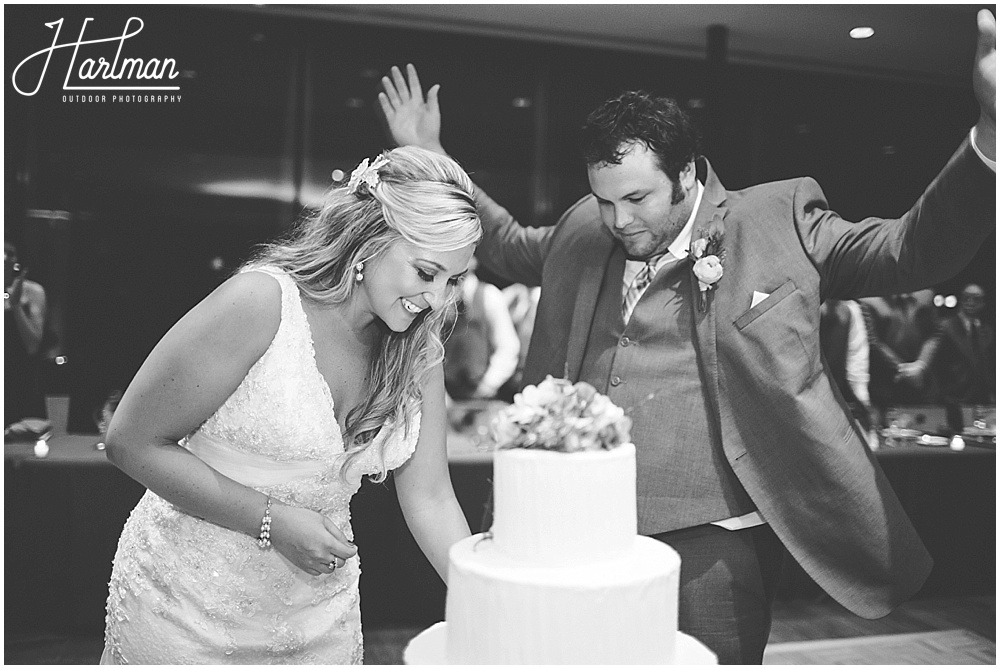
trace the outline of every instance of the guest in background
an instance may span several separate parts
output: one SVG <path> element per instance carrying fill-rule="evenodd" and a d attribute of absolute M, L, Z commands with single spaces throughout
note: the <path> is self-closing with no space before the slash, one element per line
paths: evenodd
<path fill-rule="evenodd" d="M 982 320 L 985 303 L 985 292 L 979 285 L 969 284 L 962 290 L 957 311 L 940 322 L 932 335 L 924 345 L 915 364 L 922 373 L 936 379 L 942 403 L 946 406 L 950 428 L 957 432 L 961 432 L 961 405 L 995 404 L 995 341 L 993 328 Z"/>
<path fill-rule="evenodd" d="M 936 308 L 933 303 L 934 291 L 927 289 L 885 297 L 868 297 L 860 300 L 869 324 L 870 362 L 870 379 L 869 388 L 872 402 L 884 413 L 887 407 L 927 403 L 934 393 L 927 385 L 919 364 L 915 363 L 925 342 L 931 337 L 936 324 Z"/>
<path fill-rule="evenodd" d="M 507 305 L 499 288 L 478 278 L 474 271 L 477 264 L 474 258 L 462 283 L 456 318 L 450 335 L 445 343 L 444 373 L 446 390 L 453 400 L 494 399 L 500 387 L 512 377 L 518 365 L 520 345 Z"/>
<path fill-rule="evenodd" d="M 5 428 L 26 418 L 44 418 L 47 414 L 39 377 L 39 362 L 47 312 L 45 289 L 40 284 L 27 278 L 27 269 L 19 261 L 16 246 L 5 239 L 4 264 L 4 328 Z"/>
<path fill-rule="evenodd" d="M 676 101 L 633 91 L 603 103 L 586 118 L 583 151 L 591 190 L 549 228 L 524 227 L 478 188 L 485 237 L 476 254 L 484 266 L 507 280 L 542 287 L 524 382 L 535 383 L 550 375 L 589 382 L 631 413 L 637 456 L 638 531 L 671 545 L 681 556 L 678 626 L 714 651 L 721 663 L 761 663 L 770 627 L 771 609 L 785 548 L 832 597 L 859 616 L 882 617 L 919 590 L 931 569 L 930 557 L 867 446 L 835 399 L 832 379 L 824 373 L 819 346 L 819 306 L 825 299 L 896 293 L 933 284 L 962 270 L 995 227 L 995 18 L 982 9 L 973 81 L 981 119 L 919 200 L 900 218 L 848 222 L 831 210 L 819 185 L 808 177 L 727 191 L 703 155 L 694 124 Z M 397 67 L 383 79 L 379 101 L 395 141 L 443 152 L 437 85 L 425 97 L 414 67 L 405 76 Z"/>
<path fill-rule="evenodd" d="M 524 368 L 535 319 L 538 302 L 541 291 L 539 286 L 529 287 L 519 283 L 513 283 L 502 290 L 512 320 L 520 343 L 520 352 L 518 358 L 518 365 L 514 375 L 501 389 L 499 396 L 507 402 L 512 402 L 515 394 L 523 385 L 522 380 L 524 373 Z"/>
<path fill-rule="evenodd" d="M 869 340 L 864 318 L 860 305 L 854 300 L 829 299 L 822 304 L 820 310 L 820 339 L 822 349 L 834 379 L 852 414 L 859 422 L 866 432 L 872 428 L 869 389 Z"/>
<path fill-rule="evenodd" d="M 110 425 L 122 397 L 122 391 L 119 389 L 113 389 L 108 395 L 102 406 L 94 411 L 94 419 L 98 430 L 101 435 L 105 435 Z"/>

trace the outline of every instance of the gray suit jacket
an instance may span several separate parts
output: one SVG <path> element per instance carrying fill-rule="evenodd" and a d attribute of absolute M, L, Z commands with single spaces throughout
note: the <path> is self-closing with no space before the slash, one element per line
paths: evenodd
<path fill-rule="evenodd" d="M 995 225 L 995 175 L 978 159 L 967 139 L 913 208 L 900 219 L 869 219 L 853 224 L 830 211 L 819 185 L 811 177 L 771 183 L 733 192 L 725 190 L 706 161 L 699 161 L 699 175 L 706 187 L 693 235 L 710 226 L 724 230 L 725 271 L 704 312 L 694 311 L 698 354 L 711 410 L 717 414 L 726 459 L 760 512 L 801 566 L 837 601 L 860 616 L 879 617 L 915 593 L 925 580 L 933 564 L 840 397 L 822 358 L 819 340 L 819 304 L 828 297 L 846 299 L 910 291 L 942 281 L 965 267 Z M 501 207 L 481 193 L 485 237 L 476 255 L 488 268 L 507 279 L 542 287 L 523 383 L 538 383 L 547 373 L 576 380 L 608 257 L 616 243 L 601 222 L 594 197 L 583 197 L 551 228 L 523 228 Z M 751 309 L 753 291 L 770 294 Z"/>

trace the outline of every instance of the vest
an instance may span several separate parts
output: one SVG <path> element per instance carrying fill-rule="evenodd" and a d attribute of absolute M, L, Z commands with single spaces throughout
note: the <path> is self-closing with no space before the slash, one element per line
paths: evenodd
<path fill-rule="evenodd" d="M 678 261 L 662 267 L 637 304 L 626 328 L 621 313 L 624 253 L 619 250 L 611 254 L 582 361 L 580 378 L 603 392 L 632 418 L 632 439 L 636 446 L 638 521 L 640 533 L 648 535 L 700 525 L 748 513 L 755 508 L 730 467 L 723 452 L 717 417 L 710 414 L 702 383 L 694 340 L 690 286 L 691 277 L 690 262 Z"/>

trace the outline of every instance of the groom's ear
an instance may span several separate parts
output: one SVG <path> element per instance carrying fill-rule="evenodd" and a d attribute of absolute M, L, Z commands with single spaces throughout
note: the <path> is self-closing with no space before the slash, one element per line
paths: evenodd
<path fill-rule="evenodd" d="M 694 187 L 695 181 L 697 180 L 696 167 L 695 161 L 691 161 L 683 168 L 682 168 L 678 176 L 681 187 L 685 190 L 689 190 Z"/>

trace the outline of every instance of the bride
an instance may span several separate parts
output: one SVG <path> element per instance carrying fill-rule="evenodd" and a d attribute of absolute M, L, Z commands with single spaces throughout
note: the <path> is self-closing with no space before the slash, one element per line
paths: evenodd
<path fill-rule="evenodd" d="M 349 502 L 365 474 L 381 481 L 393 469 L 400 505 L 413 536 L 443 579 L 447 575 L 447 549 L 470 532 L 452 489 L 447 469 L 441 331 L 481 232 L 470 179 L 451 158 L 407 146 L 362 162 L 347 184 L 331 188 L 319 212 L 300 223 L 288 237 L 266 246 L 254 259 L 184 316 L 152 351 L 124 395 L 107 434 L 107 454 L 114 464 L 148 488 L 123 529 L 110 581 L 103 664 L 362 663 L 362 645 L 358 583 L 360 565 L 350 523 Z"/>

